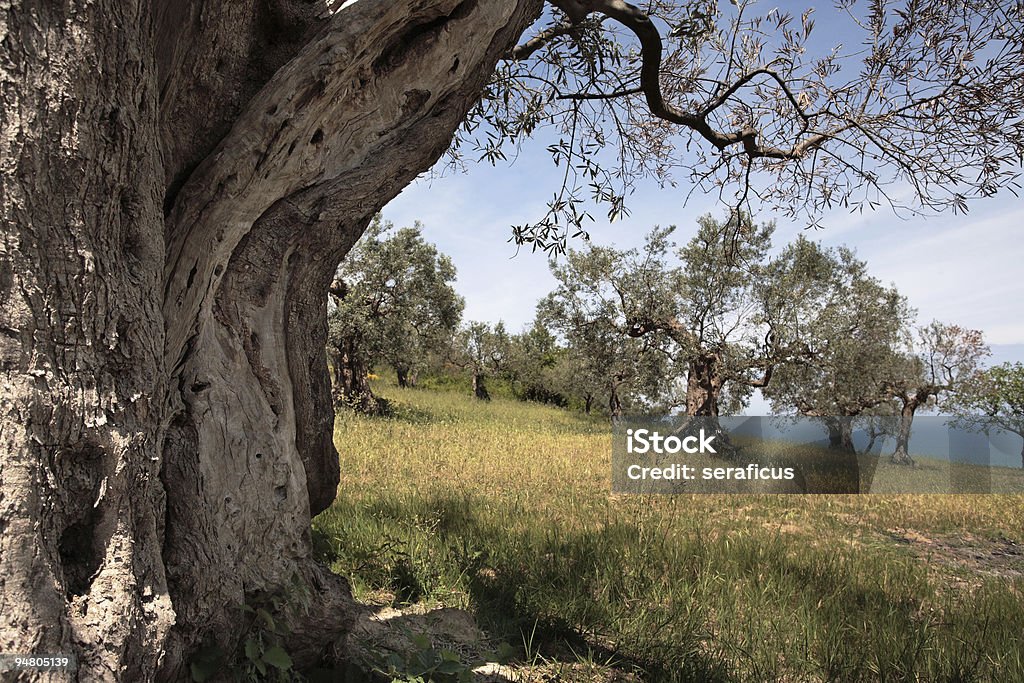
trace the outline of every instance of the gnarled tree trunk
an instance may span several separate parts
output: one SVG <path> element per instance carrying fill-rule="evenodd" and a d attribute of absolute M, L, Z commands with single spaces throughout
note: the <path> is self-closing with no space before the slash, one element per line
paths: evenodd
<path fill-rule="evenodd" d="M 908 451 L 913 422 L 918 403 L 912 400 L 910 401 L 904 401 L 899 419 L 895 450 L 891 457 L 891 461 L 896 464 L 907 465 L 913 465 L 914 461 L 910 456 Z"/>
<path fill-rule="evenodd" d="M 851 454 L 856 454 L 856 450 L 853 441 L 853 423 L 851 417 L 843 416 L 830 416 L 823 419 L 828 432 L 829 449 L 837 452 Z"/>
<path fill-rule="evenodd" d="M 398 364 L 395 368 L 398 386 L 402 388 L 416 387 L 417 375 L 408 365 Z"/>
<path fill-rule="evenodd" d="M 345 584 L 312 563 L 308 535 L 310 516 L 325 508 L 337 493 L 338 457 L 331 440 L 333 413 L 324 351 L 327 287 L 339 262 L 378 210 L 441 155 L 496 62 L 539 11 L 539 1 L 458 0 L 362 1 L 351 4 L 281 0 L 57 3 L 29 0 L 0 4 L 0 138 L 2 237 L 0 249 L 0 651 L 39 654 L 76 653 L 82 680 L 181 680 L 196 649 L 212 643 L 230 651 L 240 636 L 235 611 L 251 594 L 299 580 L 315 593 L 310 612 L 294 624 L 290 649 L 300 665 L 315 660 L 346 628 L 352 605 Z"/>
<path fill-rule="evenodd" d="M 486 401 L 490 401 L 490 396 L 486 386 L 486 374 L 479 372 L 474 372 L 473 377 L 473 389 L 475 398 Z"/>
<path fill-rule="evenodd" d="M 369 369 L 358 356 L 358 350 L 347 348 L 343 350 L 334 349 L 331 354 L 334 365 L 334 389 L 336 396 L 336 403 L 340 403 L 367 414 L 372 414 L 377 412 L 379 408 L 379 401 L 373 393 L 369 383 Z"/>
<path fill-rule="evenodd" d="M 717 357 L 713 356 L 702 356 L 690 361 L 688 365 L 686 402 L 686 415 L 716 418 L 719 414 L 719 406 L 724 382 Z"/>
<path fill-rule="evenodd" d="M 330 338 L 327 345 L 327 355 L 329 359 L 333 376 L 332 387 L 335 406 L 353 409 L 365 414 L 377 414 L 382 412 L 383 404 L 373 393 L 369 383 L 369 368 L 363 359 L 360 346 L 362 341 L 358 336 L 354 338 Z"/>
<path fill-rule="evenodd" d="M 614 382 L 609 389 L 609 401 L 608 403 L 610 418 L 615 421 L 621 418 L 623 413 L 623 408 L 620 396 L 619 397 L 618 384 Z"/>

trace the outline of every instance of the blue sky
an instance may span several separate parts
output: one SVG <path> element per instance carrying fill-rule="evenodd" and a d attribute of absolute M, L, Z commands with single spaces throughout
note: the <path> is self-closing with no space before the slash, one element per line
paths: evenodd
<path fill-rule="evenodd" d="M 991 362 L 1024 361 L 1024 279 L 1019 268 L 1024 260 L 1024 244 L 1019 226 L 1024 225 L 1024 201 L 1007 192 L 972 203 L 968 214 L 945 214 L 901 219 L 887 209 L 861 213 L 836 212 L 824 217 L 825 228 L 807 234 L 829 246 L 844 244 L 854 248 L 873 276 L 895 285 L 918 311 L 921 323 L 936 319 L 984 331 L 993 351 Z M 470 164 L 467 172 L 420 178 L 384 209 L 384 217 L 401 226 L 423 221 L 425 237 L 451 256 L 458 270 L 457 290 L 466 298 L 465 318 L 495 322 L 501 319 L 515 332 L 533 320 L 535 303 L 555 286 L 544 253 L 520 252 L 509 242 L 510 226 L 539 220 L 562 177 L 544 150 L 548 140 L 528 141 L 514 164 Z M 610 225 L 600 220 L 590 228 L 592 242 L 623 247 L 640 246 L 645 233 L 656 225 L 678 225 L 675 240 L 681 244 L 693 235 L 696 217 L 706 212 L 725 213 L 715 198 L 695 195 L 683 206 L 689 187 L 680 173 L 678 187 L 661 189 L 655 181 L 639 183 L 628 204 L 632 216 Z M 850 24 L 826 4 L 814 14 L 817 26 L 811 49 L 816 41 L 841 41 Z M 778 219 L 774 245 L 779 249 L 805 230 L 804 226 L 760 210 L 756 220 Z M 807 5 L 783 1 L 779 6 L 798 15 Z M 752 9 L 764 13 L 777 4 L 758 3 Z M 845 42 L 852 53 L 859 38 L 850 34 Z M 604 211 L 598 206 L 592 213 L 600 218 Z M 581 239 L 570 246 L 583 247 Z"/>
<path fill-rule="evenodd" d="M 1024 225 L 1024 201 L 1008 193 L 974 203 L 969 213 L 901 219 L 885 208 L 861 214 L 834 213 L 825 218 L 825 229 L 809 231 L 802 225 L 779 219 L 774 242 L 777 249 L 801 233 L 831 246 L 845 244 L 854 248 L 876 278 L 896 285 L 918 311 L 921 322 L 935 319 L 983 330 L 999 359 L 1024 360 L 1024 279 L 1019 268 L 1024 261 L 1024 244 L 1019 226 Z M 545 253 L 519 251 L 508 241 L 511 225 L 539 218 L 559 179 L 540 144 L 524 151 L 515 165 L 473 164 L 466 173 L 418 180 L 384 209 L 384 217 L 401 226 L 423 221 L 425 237 L 451 256 L 458 270 L 457 290 L 466 298 L 466 318 L 496 322 L 502 319 L 514 331 L 531 322 L 537 300 L 554 288 Z M 676 241 L 683 242 L 693 235 L 696 217 L 707 212 L 722 214 L 722 207 L 706 198 L 695 196 L 683 207 L 687 187 L 661 189 L 653 182 L 641 184 L 629 204 L 633 215 L 612 225 L 599 221 L 590 230 L 592 242 L 622 247 L 639 246 L 645 233 L 655 225 L 677 224 Z M 773 219 L 771 212 L 761 211 L 758 220 Z M 570 243 L 582 247 L 582 239 Z"/>

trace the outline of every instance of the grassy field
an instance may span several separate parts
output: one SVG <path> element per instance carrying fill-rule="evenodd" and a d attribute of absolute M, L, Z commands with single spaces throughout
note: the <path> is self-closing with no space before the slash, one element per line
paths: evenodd
<path fill-rule="evenodd" d="M 457 391 L 400 390 L 381 380 L 374 388 L 397 407 L 392 418 L 368 418 L 345 413 L 337 421 L 336 442 L 341 455 L 342 477 L 338 501 L 314 521 L 315 544 L 336 571 L 350 578 L 358 596 L 369 602 L 468 609 L 492 637 L 496 651 L 526 677 L 549 680 L 767 681 L 1024 681 L 1024 497 L 1007 495 L 939 496 L 712 495 L 632 496 L 610 494 L 610 431 L 606 422 L 543 406 L 499 398 L 485 404 Z"/>

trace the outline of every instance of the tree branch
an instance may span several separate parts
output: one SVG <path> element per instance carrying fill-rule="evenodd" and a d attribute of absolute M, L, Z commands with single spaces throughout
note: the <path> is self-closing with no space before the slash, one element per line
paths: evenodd
<path fill-rule="evenodd" d="M 513 48 L 505 58 L 510 61 L 522 61 L 527 59 L 539 50 L 558 38 L 564 36 L 572 34 L 582 29 L 578 24 L 570 23 L 562 23 L 551 27 L 547 28 L 525 42 Z"/>
<path fill-rule="evenodd" d="M 644 92 L 643 87 L 637 87 L 629 88 L 607 93 L 583 93 L 561 94 L 556 96 L 556 99 L 563 100 L 608 100 L 630 95 Z"/>
<path fill-rule="evenodd" d="M 725 133 L 715 130 L 707 121 L 706 117 L 714 107 L 697 114 L 685 112 L 665 101 L 661 88 L 660 79 L 663 45 L 660 34 L 649 16 L 638 8 L 622 0 L 590 0 L 582 4 L 589 12 L 599 12 L 621 23 L 635 34 L 641 44 L 641 87 L 651 113 L 660 119 L 690 128 L 720 150 L 733 145 L 740 144 L 749 158 L 771 158 L 783 160 L 799 158 L 802 153 L 795 148 L 788 150 L 763 146 L 758 141 L 759 130 L 749 125 L 733 132 Z M 747 75 L 747 81 L 758 73 L 753 73 Z M 717 98 L 724 102 L 724 97 Z"/>

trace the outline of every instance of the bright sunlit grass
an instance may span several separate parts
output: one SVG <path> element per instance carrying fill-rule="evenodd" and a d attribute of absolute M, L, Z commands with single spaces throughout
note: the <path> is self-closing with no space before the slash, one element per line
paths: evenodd
<path fill-rule="evenodd" d="M 557 409 L 500 398 L 485 404 L 460 391 L 400 390 L 379 380 L 374 388 L 393 402 L 397 415 L 387 419 L 340 414 L 335 434 L 343 472 L 338 501 L 313 522 L 319 549 L 364 597 L 469 608 L 496 638 L 523 649 L 524 634 L 536 633 L 543 657 L 612 657 L 620 670 L 635 671 L 646 680 L 727 681 L 1024 680 L 1024 554 L 1024 497 L 1007 495 L 861 496 L 745 495 L 611 496 L 610 430 L 606 422 Z"/>

